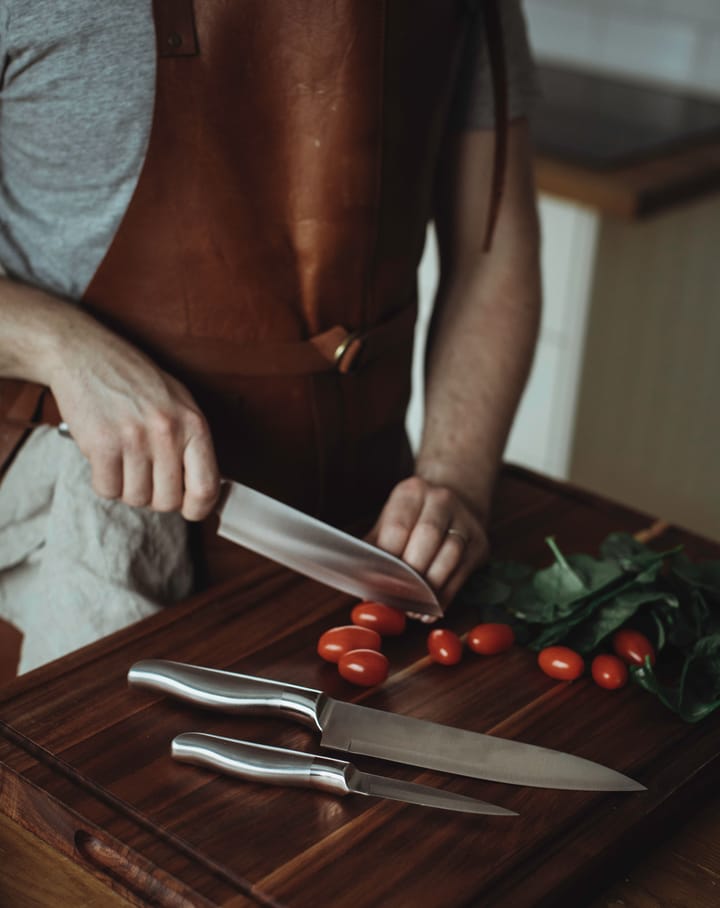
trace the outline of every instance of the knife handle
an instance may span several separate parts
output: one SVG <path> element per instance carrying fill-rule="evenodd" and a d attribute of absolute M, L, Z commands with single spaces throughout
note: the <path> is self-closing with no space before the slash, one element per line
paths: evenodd
<path fill-rule="evenodd" d="M 221 773 L 245 780 L 296 787 L 307 787 L 341 795 L 349 794 L 348 776 L 353 770 L 352 764 L 326 757 L 202 733 L 189 732 L 173 738 L 170 754 L 177 760 L 216 770 Z"/>
<path fill-rule="evenodd" d="M 128 672 L 128 680 L 131 685 L 171 695 L 201 707 L 228 713 L 281 716 L 300 722 L 320 731 L 320 712 L 327 698 L 321 691 L 246 675 L 164 660 L 151 659 L 135 663 Z"/>

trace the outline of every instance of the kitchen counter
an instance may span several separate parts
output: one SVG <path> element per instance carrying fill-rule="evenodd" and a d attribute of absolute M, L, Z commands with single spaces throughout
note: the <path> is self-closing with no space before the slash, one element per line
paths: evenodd
<path fill-rule="evenodd" d="M 380 689 L 365 691 L 347 685 L 314 652 L 320 631 L 348 620 L 350 599 L 260 560 L 248 574 L 31 673 L 0 690 L 0 846 L 8 823 L 20 826 L 18 841 L 44 840 L 32 857 L 48 861 L 26 875 L 27 901 L 8 901 L 7 874 L 0 873 L 0 895 L 11 908 L 57 903 L 47 894 L 54 852 L 67 871 L 95 881 L 134 905 L 302 908 L 323 904 L 339 908 L 500 906 L 586 905 L 616 879 L 622 884 L 631 862 L 705 807 L 720 765 L 720 713 L 689 727 L 635 686 L 609 694 L 585 678 L 569 686 L 540 674 L 532 653 L 518 647 L 497 659 L 467 655 L 458 667 L 433 666 L 424 654 L 427 630 L 416 624 L 402 638 L 386 643 L 392 674 Z M 181 731 L 200 730 L 310 750 L 317 747 L 317 737 L 285 721 L 207 713 L 144 691 L 128 689 L 124 678 L 134 660 L 150 657 L 169 658 L 286 680 L 364 704 L 553 747 L 593 759 L 639 778 L 649 790 L 631 794 L 545 791 L 457 778 L 356 758 L 362 768 L 436 785 L 517 809 L 519 818 L 469 818 L 386 802 L 240 783 L 170 760 L 170 737 Z M 553 532 L 568 549 L 593 551 L 610 530 L 638 531 L 649 525 L 648 517 L 522 471 L 506 470 L 501 480 L 492 527 L 496 556 L 544 565 L 548 560 L 544 537 Z M 661 545 L 683 542 L 693 557 L 718 557 L 720 549 L 698 537 L 669 528 Z M 713 883 L 711 845 L 697 858 L 712 869 L 687 882 L 693 908 L 710 904 L 699 887 Z M 457 607 L 445 621 L 461 632 L 475 623 L 473 614 Z"/>
<path fill-rule="evenodd" d="M 540 66 L 540 80 L 545 94 L 535 114 L 536 174 L 539 191 L 621 218 L 640 219 L 720 191 L 720 103 L 716 102 L 557 67 Z"/>

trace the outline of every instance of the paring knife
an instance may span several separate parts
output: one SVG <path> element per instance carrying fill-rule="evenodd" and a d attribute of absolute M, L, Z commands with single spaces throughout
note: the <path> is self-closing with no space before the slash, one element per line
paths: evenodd
<path fill-rule="evenodd" d="M 172 740 L 171 753 L 175 759 L 207 768 L 245 780 L 288 786 L 313 788 L 342 796 L 352 793 L 389 799 L 422 806 L 447 809 L 467 813 L 506 816 L 518 816 L 515 812 L 480 800 L 422 785 L 359 771 L 351 763 L 312 754 L 201 733 L 183 733 Z"/>
<path fill-rule="evenodd" d="M 434 591 L 420 575 L 404 561 L 370 544 L 239 483 L 225 479 L 218 508 L 220 516 L 219 535 L 325 584 L 361 599 L 379 601 L 387 605 L 422 614 L 441 616 L 443 612 Z"/>
<path fill-rule="evenodd" d="M 199 706 L 227 713 L 280 716 L 300 722 L 322 732 L 321 746 L 328 748 L 481 779 L 528 786 L 574 790 L 611 791 L 644 791 L 644 786 L 623 774 L 586 759 L 549 749 L 336 700 L 317 690 L 251 676 L 164 660 L 144 660 L 134 664 L 128 672 L 129 684 L 174 696 Z"/>

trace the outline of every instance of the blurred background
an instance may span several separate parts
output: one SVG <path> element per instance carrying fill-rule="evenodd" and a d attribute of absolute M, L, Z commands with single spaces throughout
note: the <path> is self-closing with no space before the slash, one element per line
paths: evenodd
<path fill-rule="evenodd" d="M 720 541 L 720 0 L 524 0 L 524 10 L 543 94 L 533 118 L 543 240 L 544 319 L 533 369 L 507 446 L 506 460 L 570 482 Z M 416 444 L 421 426 L 421 357 L 426 320 L 437 277 L 437 260 L 431 231 L 421 269 L 421 299 L 414 393 L 407 425 Z"/>

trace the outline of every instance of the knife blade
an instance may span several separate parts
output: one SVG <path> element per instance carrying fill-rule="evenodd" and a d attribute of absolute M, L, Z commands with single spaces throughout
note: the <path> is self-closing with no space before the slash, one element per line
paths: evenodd
<path fill-rule="evenodd" d="M 517 812 L 473 798 L 414 783 L 363 772 L 348 762 L 297 751 L 202 733 L 190 732 L 176 736 L 170 745 L 173 758 L 245 780 L 295 787 L 308 787 L 343 796 L 351 793 L 394 800 L 416 805 L 447 809 L 467 813 L 503 816 L 517 816 Z"/>
<path fill-rule="evenodd" d="M 220 516 L 219 535 L 329 586 L 362 599 L 382 602 L 387 605 L 421 614 L 441 616 L 443 612 L 434 591 L 420 575 L 404 561 L 370 544 L 242 484 L 224 479 L 218 510 Z"/>
<path fill-rule="evenodd" d="M 629 777 L 592 761 L 559 751 L 332 699 L 321 691 L 257 677 L 170 661 L 149 659 L 135 663 L 129 670 L 128 680 L 131 685 L 171 695 L 202 707 L 233 714 L 282 716 L 322 731 L 321 746 L 334 750 L 359 754 L 475 778 L 525 786 L 589 791 L 638 791 L 646 788 Z"/>

